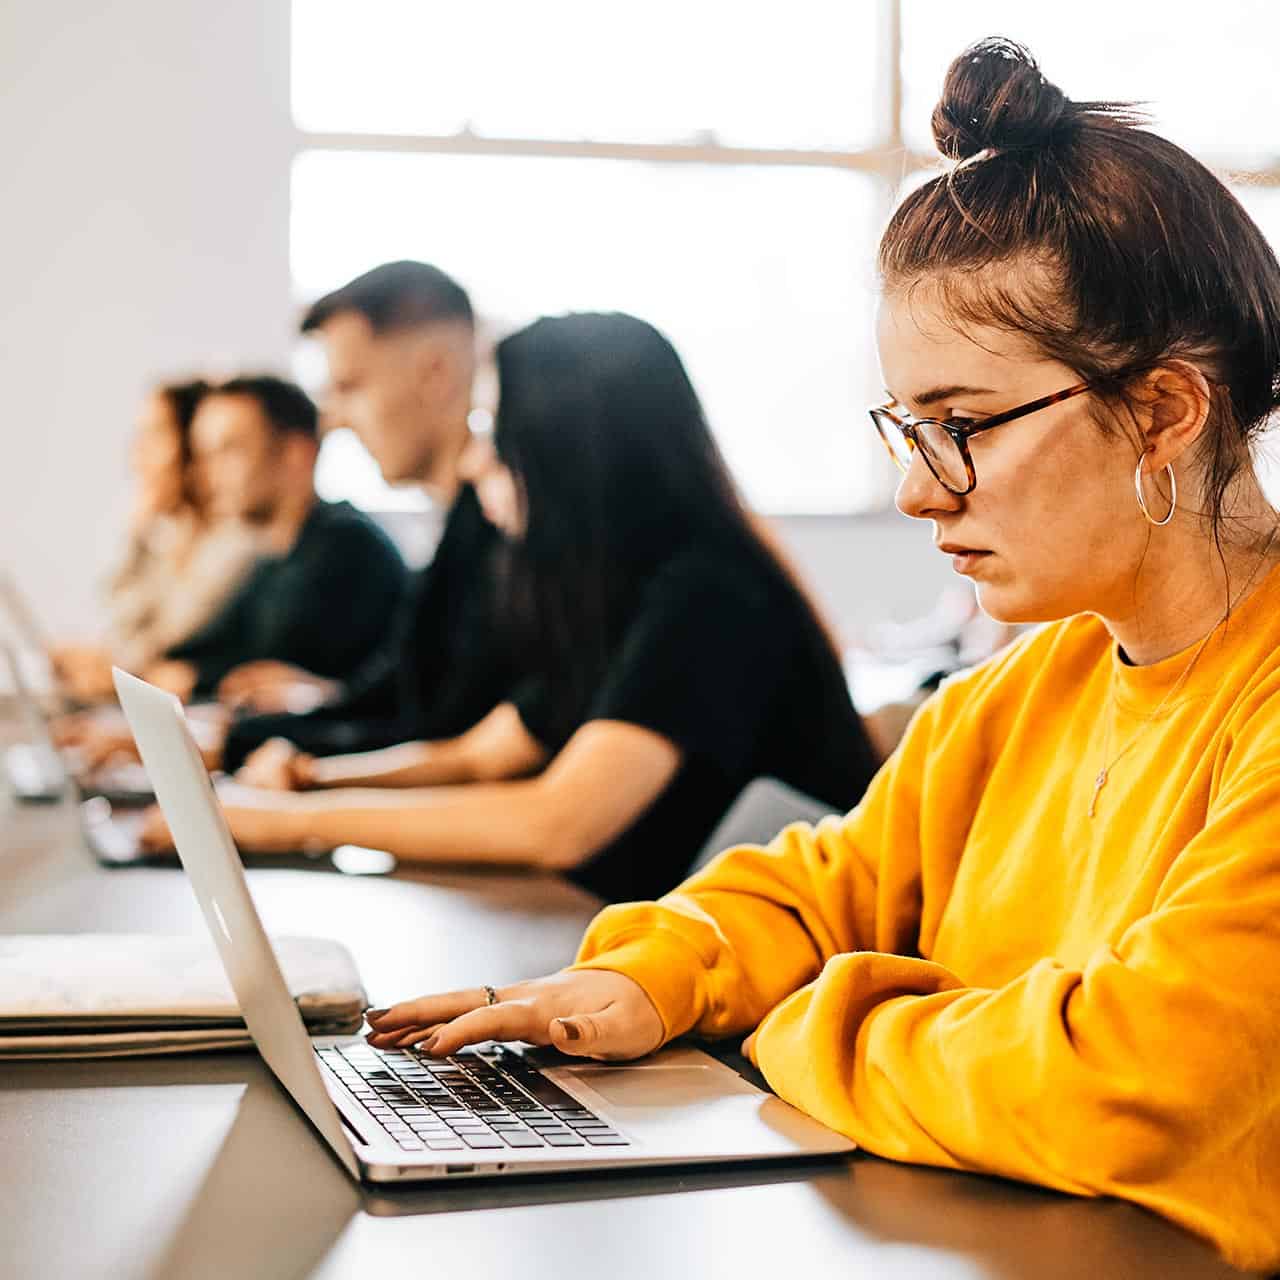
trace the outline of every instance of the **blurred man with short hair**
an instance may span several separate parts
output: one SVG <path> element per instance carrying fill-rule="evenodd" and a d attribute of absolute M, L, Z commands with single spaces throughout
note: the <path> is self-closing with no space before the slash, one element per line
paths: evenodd
<path fill-rule="evenodd" d="M 474 314 L 466 292 L 443 271 L 422 262 L 384 263 L 314 303 L 300 326 L 322 343 L 331 375 L 324 416 L 333 427 L 349 427 L 369 451 L 388 484 L 417 484 L 446 510 L 443 532 L 431 563 L 412 579 L 394 640 L 356 676 L 343 682 L 279 663 L 257 663 L 232 674 L 221 686 L 222 700 L 258 712 L 233 725 L 225 747 L 225 767 L 234 768 L 269 738 L 284 739 L 311 754 L 328 755 L 375 749 L 403 741 L 454 736 L 478 721 L 511 692 L 511 661 L 496 627 L 498 533 L 483 516 L 473 488 L 463 479 L 463 457 L 473 442 L 468 420 L 476 369 Z M 278 714 L 310 702 L 320 704 L 310 715 Z"/>
<path fill-rule="evenodd" d="M 317 409 L 297 385 L 269 375 L 236 378 L 213 389 L 202 402 L 192 423 L 192 448 L 214 513 L 244 520 L 259 531 L 266 553 L 229 601 L 202 629 L 167 653 L 169 687 L 196 697 L 212 693 L 229 671 L 255 660 L 271 660 L 300 665 L 328 678 L 345 679 L 387 640 L 406 579 L 406 566 L 391 540 L 372 520 L 346 502 L 328 503 L 316 497 L 314 475 L 318 448 Z"/>

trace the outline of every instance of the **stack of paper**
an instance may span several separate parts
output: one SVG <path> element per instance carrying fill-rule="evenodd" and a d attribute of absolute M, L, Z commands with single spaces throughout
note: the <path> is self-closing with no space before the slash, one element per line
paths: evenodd
<path fill-rule="evenodd" d="M 177 1053 L 248 1046 L 252 1043 L 236 1000 L 211 940 L 201 938 L 116 934 L 8 936 L 0 939 L 0 1059 L 28 1059 L 98 1057 Z M 285 937 L 272 940 L 285 980 L 311 1035 L 346 1034 L 358 1030 L 367 999 L 350 953 L 333 940 Z"/>

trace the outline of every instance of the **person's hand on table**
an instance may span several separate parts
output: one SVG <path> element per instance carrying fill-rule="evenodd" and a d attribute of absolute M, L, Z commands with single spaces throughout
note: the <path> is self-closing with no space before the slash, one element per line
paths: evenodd
<path fill-rule="evenodd" d="M 193 664 L 181 660 L 166 659 L 150 664 L 142 673 L 142 678 L 155 686 L 175 695 L 184 702 L 188 701 L 195 690 L 198 674 Z"/>
<path fill-rule="evenodd" d="M 144 811 L 138 837 L 139 847 L 146 852 L 156 854 L 173 852 L 174 846 L 172 835 L 162 812 L 159 806 L 151 806 Z"/>
<path fill-rule="evenodd" d="M 104 724 L 91 713 L 62 716 L 51 723 L 50 730 L 55 746 L 68 753 L 68 764 L 74 773 L 83 776 L 110 762 L 125 760 L 136 761 L 140 759 L 132 733 L 127 728 L 112 724 Z"/>
<path fill-rule="evenodd" d="M 79 712 L 73 712 L 68 714 L 58 716 L 49 722 L 49 732 L 54 745 L 61 749 L 76 747 L 88 734 L 94 721 L 91 715 Z"/>
<path fill-rule="evenodd" d="M 496 989 L 497 1002 L 489 1006 L 485 989 L 481 988 L 425 997 L 365 1013 L 372 1032 L 365 1038 L 378 1048 L 416 1047 L 434 1056 L 445 1056 L 471 1044 L 487 1041 L 522 1041 L 537 1045 L 550 1045 L 567 1054 L 600 1059 L 621 1060 L 641 1057 L 659 1048 L 664 1039 L 662 1020 L 642 987 L 631 978 L 606 970 L 573 970 Z"/>
<path fill-rule="evenodd" d="M 88 703 L 110 700 L 114 698 L 111 657 L 105 649 L 89 645 L 67 645 L 54 648 L 49 655 L 50 664 L 62 691 L 78 701 Z"/>
<path fill-rule="evenodd" d="M 247 786 L 278 791 L 302 791 L 314 786 L 314 757 L 300 751 L 287 739 L 278 737 L 268 740 L 249 755 L 235 776 L 237 781 Z"/>
<path fill-rule="evenodd" d="M 337 681 L 318 676 L 295 665 L 275 660 L 259 660 L 243 664 L 227 674 L 218 686 L 217 695 L 219 701 L 235 709 L 260 713 L 305 713 L 337 698 L 342 690 Z"/>
<path fill-rule="evenodd" d="M 235 843 L 241 851 L 251 853 L 321 853 L 305 835 L 301 798 L 239 786 L 218 788 L 221 806 Z M 174 850 L 173 837 L 161 809 L 156 806 L 146 810 L 139 838 L 141 847 L 147 852 L 158 854 Z"/>

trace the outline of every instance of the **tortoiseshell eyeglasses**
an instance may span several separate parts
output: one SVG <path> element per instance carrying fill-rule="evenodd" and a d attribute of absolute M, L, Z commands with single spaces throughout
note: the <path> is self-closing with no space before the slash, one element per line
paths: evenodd
<path fill-rule="evenodd" d="M 968 443 L 972 436 L 1059 403 L 1092 389 L 1091 383 L 1081 383 L 981 420 L 951 419 L 945 421 L 913 415 L 894 403 L 868 410 L 878 433 L 896 464 L 905 473 L 917 448 L 933 476 L 949 491 L 959 496 L 967 495 L 976 487 L 977 479 Z"/>

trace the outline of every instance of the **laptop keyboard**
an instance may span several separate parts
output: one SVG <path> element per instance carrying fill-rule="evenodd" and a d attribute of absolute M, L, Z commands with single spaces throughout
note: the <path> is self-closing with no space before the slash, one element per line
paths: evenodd
<path fill-rule="evenodd" d="M 623 1147 L 631 1142 L 518 1055 L 502 1048 L 483 1053 L 465 1052 L 437 1060 L 409 1050 L 379 1050 L 365 1044 L 316 1049 L 319 1056 L 403 1150 L 414 1152 L 544 1148 Z"/>

